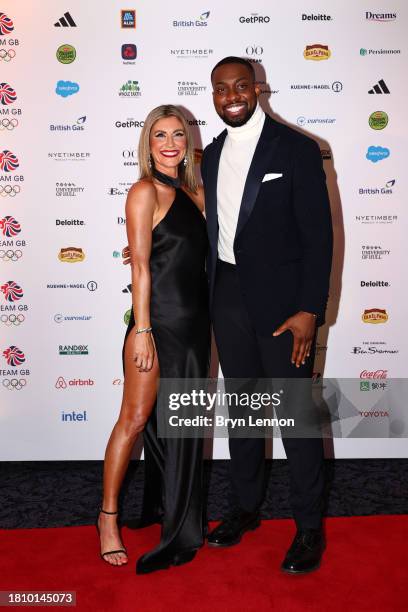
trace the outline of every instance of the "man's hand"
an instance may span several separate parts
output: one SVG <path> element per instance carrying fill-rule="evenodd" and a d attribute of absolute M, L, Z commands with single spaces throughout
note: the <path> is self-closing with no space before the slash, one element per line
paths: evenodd
<path fill-rule="evenodd" d="M 127 246 L 123 248 L 122 253 L 122 258 L 124 259 L 123 264 L 125 265 L 130 264 L 131 260 L 130 259 L 130 249 L 128 244 Z"/>
<path fill-rule="evenodd" d="M 315 332 L 316 322 L 316 318 L 314 314 L 302 311 L 299 311 L 298 313 L 289 318 L 274 331 L 273 336 L 278 336 L 287 330 L 291 331 L 294 337 L 291 361 L 297 367 L 305 363 L 305 359 L 310 356 L 311 348 Z"/>

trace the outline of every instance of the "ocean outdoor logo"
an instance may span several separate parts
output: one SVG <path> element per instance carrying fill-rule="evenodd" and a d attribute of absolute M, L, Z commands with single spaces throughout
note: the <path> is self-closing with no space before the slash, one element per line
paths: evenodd
<path fill-rule="evenodd" d="M 77 93 L 80 89 L 79 84 L 74 82 L 68 81 L 59 80 L 56 85 L 55 93 L 60 96 L 64 98 Z"/>

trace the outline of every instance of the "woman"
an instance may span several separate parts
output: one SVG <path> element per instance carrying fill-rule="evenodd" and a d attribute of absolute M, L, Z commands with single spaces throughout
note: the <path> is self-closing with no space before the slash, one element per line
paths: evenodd
<path fill-rule="evenodd" d="M 121 411 L 110 437 L 105 454 L 103 500 L 97 523 L 100 535 L 102 559 L 113 565 L 121 565 L 129 561 L 117 527 L 117 508 L 119 491 L 136 438 L 144 429 L 145 469 L 145 489 L 142 518 L 143 524 L 162 522 L 161 540 L 157 548 L 138 559 L 136 573 L 146 573 L 191 561 L 203 543 L 202 484 L 202 439 L 162 439 L 157 437 L 156 398 L 159 376 L 165 378 L 206 378 L 208 369 L 210 338 L 205 260 L 207 248 L 207 237 L 204 216 L 204 197 L 202 188 L 197 185 L 194 174 L 194 147 L 185 118 L 177 107 L 165 104 L 152 110 L 146 119 L 139 142 L 140 179 L 129 191 L 126 204 L 126 224 L 131 256 L 132 288 L 132 312 L 124 343 L 123 356 L 125 381 Z"/>

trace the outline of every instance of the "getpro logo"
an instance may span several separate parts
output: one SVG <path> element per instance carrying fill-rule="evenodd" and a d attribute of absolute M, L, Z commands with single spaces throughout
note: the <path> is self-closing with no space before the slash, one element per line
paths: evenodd
<path fill-rule="evenodd" d="M 56 94 L 62 96 L 60 97 L 66 98 L 77 93 L 80 88 L 78 83 L 67 81 L 61 80 L 57 82 L 55 92 Z"/>
<path fill-rule="evenodd" d="M 366 159 L 374 163 L 381 161 L 389 157 L 390 155 L 390 151 L 388 148 L 379 146 L 369 146 L 366 155 Z"/>

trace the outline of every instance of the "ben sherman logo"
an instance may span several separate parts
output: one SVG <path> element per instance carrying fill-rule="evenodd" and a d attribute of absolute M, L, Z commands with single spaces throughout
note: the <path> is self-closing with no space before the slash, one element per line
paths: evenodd
<path fill-rule="evenodd" d="M 371 371 L 363 370 L 360 374 L 360 378 L 365 379 L 383 379 L 387 378 L 388 372 L 388 370 L 381 370 Z"/>

